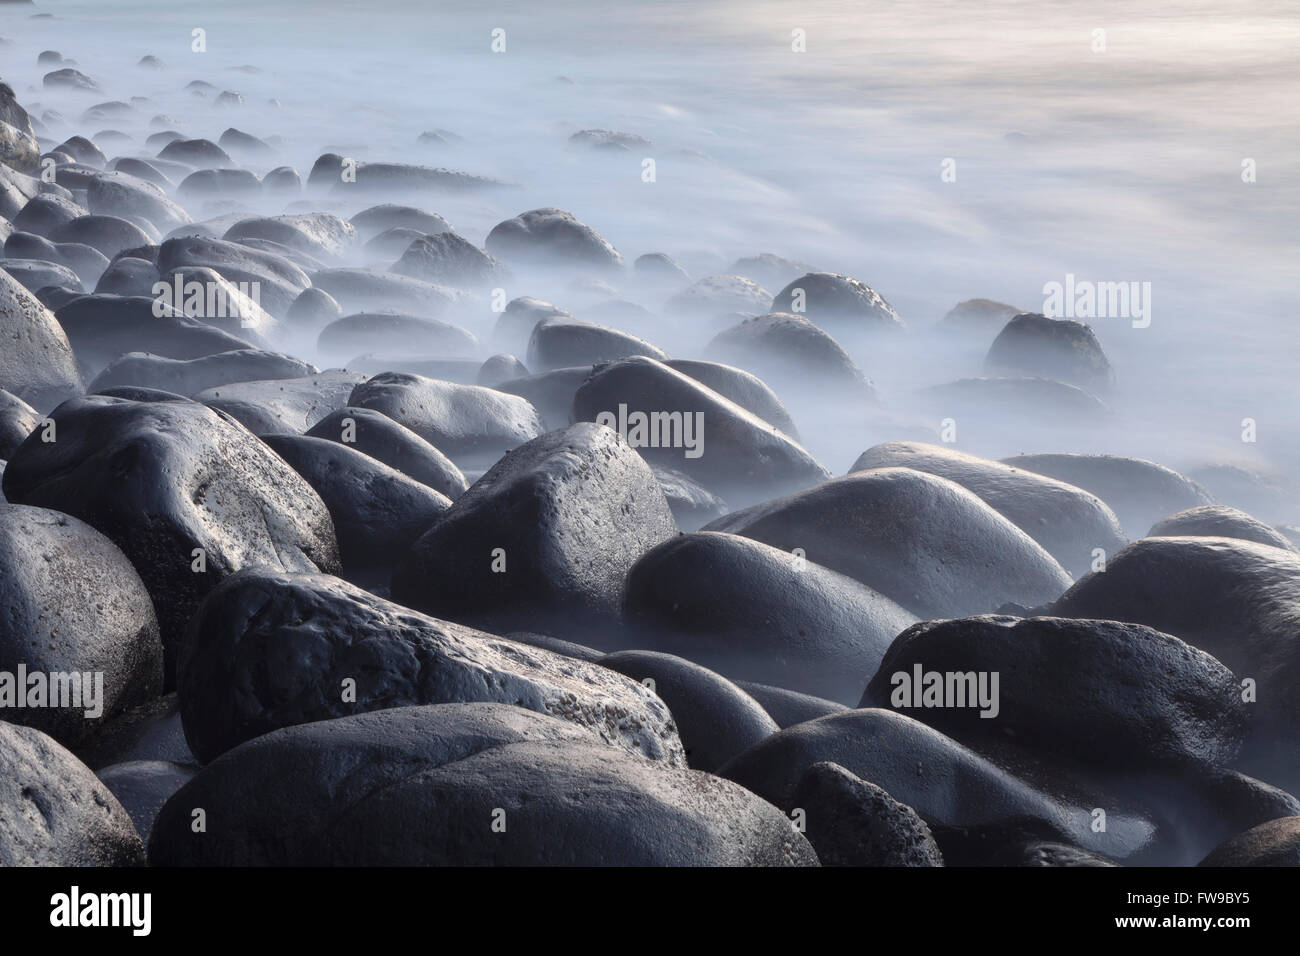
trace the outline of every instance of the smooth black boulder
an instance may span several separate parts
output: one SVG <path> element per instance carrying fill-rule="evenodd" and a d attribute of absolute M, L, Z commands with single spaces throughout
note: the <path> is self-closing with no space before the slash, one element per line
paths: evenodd
<path fill-rule="evenodd" d="M 1083 454 L 1026 454 L 1003 459 L 1005 464 L 1056 479 L 1083 489 L 1099 497 L 1115 512 L 1127 534 L 1132 538 L 1141 537 L 1157 520 L 1188 508 L 1217 503 L 1207 491 L 1191 479 L 1155 462 L 1118 456 Z"/>
<path fill-rule="evenodd" d="M 830 475 L 804 448 L 775 427 L 692 378 L 648 357 L 632 357 L 597 367 L 574 396 L 573 417 L 579 421 L 605 421 L 622 430 L 626 421 L 626 439 L 652 464 L 682 471 L 728 501 L 746 503 L 817 484 Z"/>
<path fill-rule="evenodd" d="M 554 208 L 542 208 L 528 211 L 497 224 L 489 233 L 485 242 L 486 252 L 508 263 L 517 262 L 543 266 L 591 267 L 604 270 L 620 267 L 623 261 L 621 255 L 603 236 L 568 212 Z"/>
<path fill-rule="evenodd" d="M 1266 524 L 1238 509 L 1220 505 L 1203 505 L 1176 513 L 1154 524 L 1148 532 L 1147 537 L 1193 536 L 1234 538 L 1272 546 L 1291 551 L 1297 550 L 1286 537 Z"/>
<path fill-rule="evenodd" d="M 237 243 L 195 235 L 172 238 L 163 242 L 158 252 L 157 266 L 163 275 L 181 267 L 210 267 L 232 283 L 257 283 L 260 306 L 277 317 L 285 313 L 299 295 L 312 284 L 306 273 L 286 257 Z"/>
<path fill-rule="evenodd" d="M 966 488 L 1020 528 L 1076 576 L 1087 572 L 1097 561 L 1117 552 L 1127 543 L 1114 512 L 1096 496 L 1074 486 L 992 460 L 985 459 L 939 445 L 911 442 L 890 442 L 868 448 L 853 464 L 850 473 L 885 467 L 905 467 L 946 478 Z"/>
<path fill-rule="evenodd" d="M 924 619 L 990 612 L 1009 602 L 1031 607 L 1054 600 L 1070 586 L 1070 576 L 1043 548 L 971 492 L 949 480 L 906 468 L 881 468 L 837 478 L 810 489 L 726 515 L 704 529 L 739 534 L 791 553 L 798 548 L 808 561 L 852 577 Z"/>
<path fill-rule="evenodd" d="M 707 774 L 626 756 L 561 721 L 496 704 L 458 704 L 402 708 L 278 731 L 241 746 L 210 765 L 170 801 L 158 818 L 150 843 L 150 862 L 158 865 L 816 865 L 816 854 L 779 811 L 733 784 Z M 195 806 L 213 807 L 229 823 L 218 831 L 196 836 L 188 823 Z"/>
<path fill-rule="evenodd" d="M 1300 867 L 1300 816 L 1290 816 L 1263 823 L 1227 840 L 1216 848 L 1198 864 L 1202 867 Z"/>
<path fill-rule="evenodd" d="M 135 866 L 144 863 L 144 847 L 125 809 L 88 768 L 50 737 L 35 729 L 0 721 L 0 866 Z"/>
<path fill-rule="evenodd" d="M 667 358 L 666 353 L 640 338 L 615 329 L 571 317 L 552 317 L 541 320 L 534 326 L 529 340 L 526 359 L 529 368 L 542 371 L 614 361 L 631 356 L 645 356 L 662 361 Z"/>
<path fill-rule="evenodd" d="M 857 400 L 875 400 L 875 390 L 862 370 L 835 339 L 804 316 L 785 313 L 769 313 L 746 320 L 719 333 L 706 347 L 705 354 L 713 359 L 751 370 L 763 379 L 773 381 L 784 387 L 822 392 L 833 391 Z"/>
<path fill-rule="evenodd" d="M 735 681 L 737 685 L 759 703 L 782 729 L 810 720 L 847 710 L 847 706 L 832 701 L 778 687 L 746 681 Z"/>
<path fill-rule="evenodd" d="M 62 223 L 51 230 L 48 238 L 55 243 L 83 243 L 96 249 L 110 260 L 122 251 L 150 244 L 157 241 L 156 235 L 152 236 L 135 222 L 117 216 L 90 214 Z"/>
<path fill-rule="evenodd" d="M 144 296 L 97 295 L 81 295 L 60 308 L 56 316 L 83 367 L 91 374 L 97 374 L 122 355 L 141 351 L 171 359 L 185 360 L 214 355 L 223 352 L 253 349 L 251 342 L 200 320 L 186 316 L 166 303 Z"/>
<path fill-rule="evenodd" d="M 795 555 L 737 535 L 702 532 L 676 536 L 645 553 L 628 573 L 623 601 L 624 618 L 640 646 L 677 654 L 735 680 L 753 681 L 854 704 L 896 636 L 916 621 L 915 616 L 858 581 Z"/>
<path fill-rule="evenodd" d="M 595 645 L 621 617 L 622 581 L 641 554 L 677 533 L 669 507 L 650 468 L 610 428 L 582 423 L 532 439 L 504 457 L 464 492 L 407 553 L 392 574 L 392 599 L 430 614 L 492 630 L 537 630 Z"/>
<path fill-rule="evenodd" d="M 901 328 L 903 324 L 895 310 L 876 291 L 860 280 L 841 274 L 814 272 L 793 280 L 773 297 L 769 312 L 801 314 L 818 325 L 849 330 L 893 330 Z"/>
<path fill-rule="evenodd" d="M 526 375 L 491 386 L 498 390 L 527 400 L 536 410 L 545 429 L 549 431 L 566 427 L 573 423 L 573 400 L 579 388 L 587 381 L 593 370 L 593 366 L 577 366 Z"/>
<path fill-rule="evenodd" d="M 794 421 L 776 393 L 759 377 L 743 368 L 718 362 L 689 359 L 665 359 L 665 365 L 694 379 L 777 428 L 795 441 L 800 440 Z"/>
<path fill-rule="evenodd" d="M 948 865 L 985 864 L 995 851 L 1011 839 L 1028 836 L 1075 844 L 1120 860 L 1143 851 L 1155 835 L 1151 822 L 1118 809 L 1108 813 L 1105 832 L 1092 831 L 1092 803 L 1083 804 L 1052 793 L 1013 773 L 928 726 L 901 714 L 879 709 L 855 709 L 799 724 L 772 735 L 725 765 L 719 773 L 785 810 L 794 809 L 793 798 L 806 771 L 818 763 L 831 762 L 886 791 L 895 800 L 913 809 L 930 828 Z"/>
<path fill-rule="evenodd" d="M 411 430 L 380 412 L 371 409 L 347 406 L 330 413 L 310 428 L 305 435 L 344 444 L 384 464 L 453 500 L 468 488 L 467 480 L 454 463 L 435 447 Z"/>
<path fill-rule="evenodd" d="M 365 350 L 389 350 L 406 354 L 427 354 L 453 356 L 471 356 L 478 352 L 478 341 L 472 333 L 452 323 L 415 316 L 390 313 L 364 312 L 335 319 L 322 329 L 317 340 L 318 351 L 343 358 L 356 355 Z"/>
<path fill-rule="evenodd" d="M 97 775 L 126 811 L 141 838 L 147 843 L 156 817 L 171 796 L 192 779 L 197 771 L 197 767 L 163 761 L 133 761 L 106 767 L 97 771 Z"/>
<path fill-rule="evenodd" d="M 943 865 L 942 854 L 925 822 L 909 807 L 900 803 L 878 786 L 863 780 L 837 764 L 827 761 L 814 764 L 805 771 L 791 797 L 792 805 L 803 814 L 804 834 L 814 847 L 823 866 L 903 867 L 934 867 Z"/>
<path fill-rule="evenodd" d="M 392 267 L 393 272 L 430 282 L 466 287 L 479 287 L 506 280 L 508 273 L 499 261 L 453 231 L 419 237 L 410 242 Z"/>
<path fill-rule="evenodd" d="M 147 387 L 189 396 L 204 390 L 238 382 L 299 377 L 317 374 L 320 370 L 311 364 L 284 354 L 254 349 L 241 349 L 190 359 L 172 359 L 144 352 L 129 352 L 116 359 L 103 369 L 87 388 L 88 392 L 97 393 L 109 388 L 124 386 Z"/>
<path fill-rule="evenodd" d="M 194 399 L 229 415 L 254 434 L 261 436 L 275 434 L 302 434 L 332 412 L 347 405 L 351 394 L 358 384 L 367 380 L 364 375 L 339 369 L 329 369 L 318 373 L 294 378 L 239 382 L 218 386 L 196 393 Z"/>
<path fill-rule="evenodd" d="M 440 215 L 420 208 L 395 204 L 380 204 L 363 210 L 351 217 L 350 222 L 362 237 L 367 239 L 393 228 L 409 228 L 423 235 L 432 235 L 454 231 L 450 223 Z"/>
<path fill-rule="evenodd" d="M 21 399 L 5 390 L 0 389 L 0 461 L 9 459 L 21 443 L 40 425 L 42 418 L 33 408 Z"/>
<path fill-rule="evenodd" d="M 157 619 L 148 592 L 132 565 L 113 542 L 79 519 L 56 511 L 14 504 L 0 504 L 0 600 L 6 611 L 0 618 L 0 675 L 0 712 L 9 720 L 38 728 L 67 746 L 76 746 L 113 715 L 159 695 L 163 682 L 163 652 Z M 22 683 L 12 677 L 24 666 L 30 680 Z"/>
<path fill-rule="evenodd" d="M 491 389 L 445 382 L 405 373 L 381 373 L 356 386 L 347 401 L 346 405 L 372 409 L 387 415 L 429 442 L 462 467 L 495 461 L 503 454 L 542 434 L 542 425 L 533 406 L 523 399 Z"/>
<path fill-rule="evenodd" d="M 1105 392 L 1114 383 L 1114 372 L 1093 330 L 1089 325 L 1072 320 L 1051 318 L 1041 314 L 1023 313 L 1012 318 L 992 343 L 985 359 L 985 368 L 992 374 L 1016 374 L 1041 376 L 1074 384 L 1095 392 Z"/>
<path fill-rule="evenodd" d="M 6 343 L 0 351 L 0 387 L 43 413 L 66 399 L 81 394 L 84 386 L 74 353 L 66 334 L 52 313 L 30 292 L 4 271 L 0 269 L 0 338 Z"/>
<path fill-rule="evenodd" d="M 712 772 L 730 759 L 780 729 L 763 708 L 736 685 L 710 670 L 683 658 L 654 651 L 631 650 L 612 653 L 599 658 L 598 663 L 645 685 L 666 703 L 672 715 L 683 745 L 688 766 L 697 770 Z"/>
<path fill-rule="evenodd" d="M 1234 675 L 1215 658 L 1173 636 L 1143 626 L 1107 620 L 1081 620 L 1052 617 L 1017 618 L 991 615 L 918 623 L 896 637 L 858 706 L 892 709 L 922 721 L 979 750 L 983 741 L 1010 743 L 1047 756 L 1060 755 L 1094 769 L 1143 771 L 1156 766 L 1212 766 L 1229 764 L 1240 749 L 1250 715 Z"/>
<path fill-rule="evenodd" d="M 93 289 L 94 294 L 109 294 L 127 297 L 138 296 L 152 296 L 159 277 L 156 266 L 151 261 L 131 256 L 120 256 L 110 263 L 100 276 Z"/>
<path fill-rule="evenodd" d="M 358 579 L 381 571 L 384 582 L 395 561 L 452 504 L 448 497 L 349 446 L 325 439 L 296 435 L 267 435 L 262 439 L 313 487 L 330 512 L 339 546 L 344 575 Z"/>
<path fill-rule="evenodd" d="M 357 268 L 332 268 L 313 272 L 311 278 L 313 285 L 333 297 L 347 313 L 387 311 L 418 315 L 428 318 L 438 318 L 459 301 L 461 294 L 450 287 L 390 272 Z"/>
<path fill-rule="evenodd" d="M 1292 692 L 1300 674 L 1300 554 L 1233 538 L 1171 537 L 1137 540 L 1110 560 L 1105 571 L 1084 577 L 1050 607 L 1052 616 L 1104 619 L 1140 624 L 1174 635 L 1220 660 L 1238 677 L 1238 693 L 1255 715 L 1238 768 L 1291 790 L 1300 785 L 1300 699 Z"/>
<path fill-rule="evenodd" d="M 158 614 L 170 683 L 176 641 L 202 596 L 239 568 L 253 564 L 300 571 L 336 571 L 339 567 L 338 551 L 328 510 L 312 488 L 282 459 L 237 424 L 199 403 L 186 401 L 136 402 L 97 395 L 65 402 L 50 415 L 57 427 L 57 442 L 44 443 L 38 433 L 27 440 L 9 462 L 4 475 L 4 492 L 8 501 L 59 510 L 83 520 L 115 542 L 129 558 L 147 587 Z"/>
<path fill-rule="evenodd" d="M 195 755 L 205 763 L 241 742 L 282 727 L 399 706 L 465 701 L 508 703 L 569 720 L 628 753 L 683 765 L 682 747 L 667 706 L 645 687 L 610 670 L 411 611 L 328 575 L 285 573 L 254 567 L 228 579 L 207 597 L 190 622 L 178 663 L 178 691 L 184 731 Z"/>

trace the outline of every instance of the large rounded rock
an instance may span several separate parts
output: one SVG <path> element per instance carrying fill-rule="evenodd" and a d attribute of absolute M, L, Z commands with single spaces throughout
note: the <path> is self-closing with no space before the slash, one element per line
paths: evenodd
<path fill-rule="evenodd" d="M 420 614 L 325 575 L 291 575 L 256 567 L 226 580 L 204 601 L 189 624 L 178 666 L 178 690 L 185 734 L 195 755 L 204 763 L 245 740 L 281 727 L 397 706 L 464 701 L 491 701 L 513 704 L 573 721 L 629 752 L 680 764 L 684 755 L 667 706 L 644 687 L 607 669 Z"/>
<path fill-rule="evenodd" d="M 646 553 L 627 574 L 623 613 L 641 645 L 680 655 L 736 680 L 754 681 L 855 704 L 896 635 L 917 621 L 913 614 L 853 579 L 776 548 L 736 535 L 705 532 L 677 536 Z"/>
<path fill-rule="evenodd" d="M 393 573 L 393 599 L 430 614 L 495 630 L 539 630 L 582 641 L 591 631 L 609 641 L 604 631 L 619 620 L 623 579 L 641 554 L 677 533 L 670 509 L 650 469 L 612 430 L 584 423 L 538 437 L 505 456 L 453 503 L 452 507 L 416 542 Z"/>
<path fill-rule="evenodd" d="M 165 358 L 185 360 L 231 351 L 253 349 L 251 342 L 200 320 L 186 316 L 165 303 L 148 297 L 126 297 L 111 295 L 83 295 L 60 307 L 56 315 L 75 351 L 78 360 L 90 374 L 97 374 L 121 356 L 131 352 L 146 352 Z"/>
<path fill-rule="evenodd" d="M 325 439 L 347 445 L 450 498 L 458 497 L 468 486 L 468 482 L 456 465 L 436 448 L 409 429 L 383 414 L 374 410 L 349 406 L 332 412 L 305 432 L 309 437 Z"/>
<path fill-rule="evenodd" d="M 750 502 L 824 481 L 830 474 L 802 447 L 773 426 L 694 379 L 651 358 L 632 357 L 598 367 L 574 395 L 573 416 L 575 420 L 605 422 L 623 432 L 625 439 L 654 465 L 679 470 L 730 501 Z"/>
<path fill-rule="evenodd" d="M 454 232 L 444 232 L 439 234 L 420 236 L 409 243 L 392 268 L 393 272 L 430 282 L 465 287 L 478 287 L 505 280 L 509 275 L 500 262 Z"/>
<path fill-rule="evenodd" d="M 157 241 L 157 235 L 152 236 L 133 221 L 114 216 L 91 214 L 77 218 L 54 228 L 47 237 L 55 243 L 82 243 L 95 248 L 110 260 L 121 252 L 147 245 Z"/>
<path fill-rule="evenodd" d="M 13 228 L 18 231 L 23 231 L 47 237 L 59 227 L 80 217 L 88 214 L 88 210 L 72 200 L 51 193 L 44 193 L 34 196 L 23 205 L 17 215 L 13 217 Z"/>
<path fill-rule="evenodd" d="M 136 866 L 144 861 L 144 847 L 126 811 L 94 774 L 63 747 L 38 730 L 0 721 L 0 866 Z"/>
<path fill-rule="evenodd" d="M 532 332 L 539 321 L 554 317 L 572 317 L 571 313 L 545 301 L 531 297 L 521 297 L 510 300 L 498 318 L 491 337 L 493 347 L 501 351 L 524 355 Z"/>
<path fill-rule="evenodd" d="M 87 388 L 93 393 L 120 386 L 131 386 L 153 388 L 188 396 L 204 390 L 238 382 L 302 377 L 317 374 L 320 370 L 311 364 L 284 354 L 254 349 L 245 349 L 218 353 L 194 359 L 171 359 L 143 352 L 126 353 L 109 364 Z"/>
<path fill-rule="evenodd" d="M 803 316 L 785 313 L 772 313 L 752 318 L 719 333 L 706 348 L 706 354 L 717 360 L 751 369 L 761 377 L 792 388 L 838 391 L 854 398 L 874 399 L 874 389 L 866 376 L 835 339 Z"/>
<path fill-rule="evenodd" d="M 359 313 L 334 320 L 320 332 L 317 342 L 318 351 L 339 357 L 354 356 L 365 350 L 389 351 L 402 354 L 463 355 L 469 356 L 478 352 L 478 341 L 472 333 L 451 323 L 409 315 L 386 313 Z"/>
<path fill-rule="evenodd" d="M 895 800 L 881 788 L 863 780 L 833 762 L 813 764 L 803 775 L 791 798 L 794 807 L 803 812 L 806 836 L 813 845 L 823 866 L 931 867 L 944 865 L 942 855 L 928 827 L 915 811 Z"/>
<path fill-rule="evenodd" d="M 1189 536 L 1234 538 L 1277 547 L 1292 551 L 1296 550 L 1285 536 L 1264 523 L 1237 509 L 1218 505 L 1204 505 L 1182 511 L 1163 519 L 1152 526 L 1147 537 Z"/>
<path fill-rule="evenodd" d="M 1090 768 L 1144 770 L 1154 766 L 1209 766 L 1229 763 L 1239 751 L 1249 716 L 1233 674 L 1213 657 L 1172 636 L 1147 627 L 1107 620 L 1074 620 L 1051 617 L 1020 618 L 989 616 L 918 623 L 897 636 L 858 706 L 889 708 L 916 718 L 972 746 L 1003 741 L 1048 756 L 1061 754 Z"/>
<path fill-rule="evenodd" d="M 688 765 L 694 769 L 712 772 L 728 760 L 780 729 L 763 708 L 736 685 L 710 670 L 682 658 L 652 651 L 620 651 L 601 657 L 598 663 L 647 686 L 668 705 L 684 747 Z"/>
<path fill-rule="evenodd" d="M 435 213 L 414 207 L 394 204 L 383 204 L 367 208 L 351 217 L 350 222 L 363 238 L 370 238 L 389 229 L 398 228 L 408 228 L 425 235 L 429 235 L 453 231 L 451 224 L 441 216 Z"/>
<path fill-rule="evenodd" d="M 51 312 L 15 279 L 0 269 L 0 337 L 5 343 L 0 352 L 0 387 L 40 411 L 48 410 L 66 399 L 82 393 L 83 383 L 68 337 Z"/>
<path fill-rule="evenodd" d="M 91 213 L 127 219 L 134 216 L 143 217 L 164 233 L 191 222 L 191 218 L 182 207 L 168 198 L 162 188 L 153 183 L 121 171 L 103 174 L 91 180 L 87 190 L 87 203 Z"/>
<path fill-rule="evenodd" d="M 1300 786 L 1300 699 L 1292 692 L 1300 678 L 1300 555 L 1274 547 L 1230 538 L 1172 537 L 1137 540 L 1110 560 L 1104 572 L 1091 574 L 1079 581 L 1050 608 L 1054 616 L 1104 619 L 1141 624 L 1176 636 L 1222 661 L 1240 680 L 1238 691 L 1256 713 L 1240 766 L 1253 774 L 1291 789 Z"/>
<path fill-rule="evenodd" d="M 1113 383 L 1114 373 L 1093 329 L 1086 324 L 1070 320 L 1050 318 L 1040 314 L 1023 313 L 1011 319 L 993 342 L 985 359 L 985 367 L 991 374 L 1013 374 L 1041 376 L 1074 384 L 1095 392 L 1105 392 Z"/>
<path fill-rule="evenodd" d="M 158 250 L 157 265 L 161 274 L 167 274 L 176 269 L 188 267 L 212 269 L 235 285 L 256 283 L 259 291 L 258 303 L 275 317 L 284 315 L 297 297 L 312 284 L 306 273 L 286 257 L 233 242 L 197 235 L 188 235 L 166 239 Z"/>
<path fill-rule="evenodd" d="M 7 460 L 28 436 L 40 425 L 41 417 L 33 408 L 21 399 L 5 390 L 0 389 L 0 461 Z"/>
<path fill-rule="evenodd" d="M 124 255 L 111 262 L 98 279 L 93 290 L 96 294 L 109 294 L 128 297 L 133 296 L 152 296 L 159 278 L 156 266 L 150 260 Z"/>
<path fill-rule="evenodd" d="M 913 809 L 929 826 L 950 866 L 986 862 L 995 850 L 1014 838 L 1028 835 L 1070 843 L 1119 859 L 1141 852 L 1151 842 L 1155 827 L 1144 819 L 1115 809 L 1107 814 L 1106 831 L 1092 831 L 1092 805 L 1050 793 L 923 724 L 899 713 L 876 709 L 856 709 L 802 723 L 772 735 L 722 767 L 719 773 L 787 811 L 795 807 L 793 798 L 806 772 L 817 763 L 831 762 L 886 791 L 895 800 Z"/>
<path fill-rule="evenodd" d="M 163 761 L 133 761 L 106 767 L 97 772 L 98 777 L 125 809 L 142 839 L 147 842 L 158 814 L 173 794 L 192 779 L 197 771 L 196 767 Z"/>
<path fill-rule="evenodd" d="M 140 402 L 95 396 L 63 403 L 51 416 L 57 428 L 57 442 L 43 443 L 39 434 L 30 437 L 7 464 L 3 490 L 9 501 L 60 510 L 81 519 L 112 539 L 131 561 L 145 584 L 157 610 L 170 676 L 176 639 L 201 598 L 223 578 L 251 563 L 297 571 L 338 570 L 338 552 L 328 511 L 311 487 L 278 456 L 238 425 L 199 403 L 184 401 Z"/>
<path fill-rule="evenodd" d="M 307 214 L 245 219 L 231 227 L 222 238 L 231 241 L 250 239 L 263 239 L 273 241 L 323 261 L 343 258 L 357 244 L 357 230 L 352 224 L 331 214 L 318 212 Z"/>
<path fill-rule="evenodd" d="M 148 593 L 132 565 L 113 542 L 78 519 L 59 512 L 13 504 L 0 504 L 0 600 L 6 612 L 0 618 L 0 676 L 0 701 L 0 713 L 12 721 L 38 728 L 68 746 L 77 745 L 109 717 L 162 693 L 163 653 L 156 616 Z M 21 666 L 29 676 L 28 682 L 15 678 Z"/>
<path fill-rule="evenodd" d="M 395 561 L 451 504 L 449 498 L 355 449 L 327 439 L 293 435 L 266 435 L 263 440 L 295 469 L 317 492 L 331 513 L 345 573 L 354 577 L 382 570 L 384 580 Z"/>
<path fill-rule="evenodd" d="M 282 730 L 242 745 L 207 767 L 162 810 L 150 841 L 150 862 L 161 865 L 816 865 L 815 853 L 779 811 L 731 783 L 709 775 L 628 756 L 585 737 L 586 732 L 560 721 L 514 708 L 481 704 L 408 707 Z M 191 832 L 191 810 L 199 805 L 222 815 L 224 826 L 201 836 Z"/>
<path fill-rule="evenodd" d="M 550 431 L 566 427 L 573 423 L 573 400 L 577 392 L 590 376 L 593 370 L 593 366 L 577 366 L 569 368 L 557 369 L 505 381 L 493 387 L 500 391 L 521 397 L 534 406 L 546 430 Z"/>
<path fill-rule="evenodd" d="M 1193 507 L 1216 503 L 1207 491 L 1190 479 L 1168 468 L 1151 461 L 1107 455 L 1075 454 L 1028 454 L 1002 460 L 1006 464 L 1068 483 L 1096 495 L 1113 509 L 1126 533 L 1133 538 L 1142 536 L 1153 523 L 1166 516 Z"/>
<path fill-rule="evenodd" d="M 497 224 L 486 237 L 485 246 L 488 252 L 504 261 L 544 265 L 584 266 L 605 269 L 622 266 L 622 257 L 606 239 L 568 212 L 553 208 L 531 210 Z"/>
<path fill-rule="evenodd" d="M 663 361 L 667 356 L 663 351 L 639 338 L 621 331 L 571 317 L 551 317 L 538 322 L 533 328 L 527 350 L 527 366 L 542 371 L 607 362 L 631 356 L 645 356 Z"/>
<path fill-rule="evenodd" d="M 1047 552 L 1007 519 L 953 481 L 905 468 L 882 468 L 838 478 L 808 490 L 729 514 L 706 526 L 706 530 L 740 534 L 788 552 L 798 548 L 807 560 L 855 578 L 922 618 L 959 616 L 991 611 L 1009 602 L 1032 607 L 1053 600 L 1070 586 L 1070 577 Z"/>
<path fill-rule="evenodd" d="M 946 478 L 972 492 L 1039 543 L 1072 574 L 1085 574 L 1096 561 L 1095 549 L 1102 549 L 1103 556 L 1116 553 L 1126 542 L 1117 518 L 1106 504 L 1093 495 L 1066 483 L 938 445 L 910 442 L 891 442 L 871 447 L 858 458 L 849 473 L 888 467 L 905 467 Z"/>
<path fill-rule="evenodd" d="M 381 310 L 436 318 L 460 300 L 462 294 L 449 287 L 394 273 L 356 268 L 336 268 L 315 271 L 312 275 L 313 285 L 332 296 L 347 314 Z"/>
<path fill-rule="evenodd" d="M 903 324 L 894 309 L 873 289 L 858 279 L 834 273 L 814 272 L 793 280 L 772 298 L 769 312 L 805 314 L 815 324 L 854 330 L 899 329 Z"/>
<path fill-rule="evenodd" d="M 83 284 L 75 271 L 57 261 L 36 259 L 7 258 L 0 261 L 0 268 L 30 291 L 35 293 L 47 287 L 54 286 L 70 289 L 79 292 L 85 291 Z M 56 251 L 55 256 L 61 258 Z"/>
<path fill-rule="evenodd" d="M 1225 841 L 1201 861 L 1200 867 L 1300 867 L 1300 816 L 1290 816 L 1263 823 Z"/>
<path fill-rule="evenodd" d="M 542 434 L 542 425 L 533 406 L 525 400 L 493 389 L 451 383 L 403 373 L 380 373 L 354 388 L 346 404 L 381 412 L 413 431 L 462 466 L 495 461 L 502 454 Z"/>
<path fill-rule="evenodd" d="M 770 295 L 767 290 L 751 280 L 739 275 L 716 275 L 701 278 L 665 302 L 664 311 L 669 314 L 682 314 L 689 317 L 713 319 L 735 313 L 750 315 L 769 311 Z"/>
<path fill-rule="evenodd" d="M 777 395 L 762 379 L 741 368 L 717 362 L 681 359 L 666 359 L 665 365 L 692 378 L 779 429 L 795 441 L 799 441 L 799 435 L 793 419 Z"/>
<path fill-rule="evenodd" d="M 782 730 L 800 723 L 847 710 L 847 706 L 832 701 L 778 687 L 746 681 L 736 681 L 737 685 L 759 703 L 768 713 Z"/>
<path fill-rule="evenodd" d="M 275 434 L 302 434 L 332 412 L 347 405 L 353 389 L 366 380 L 366 375 L 339 369 L 331 369 L 316 374 L 288 379 L 239 382 L 212 388 L 196 393 L 194 399 L 228 414 L 253 433 L 260 436 Z"/>

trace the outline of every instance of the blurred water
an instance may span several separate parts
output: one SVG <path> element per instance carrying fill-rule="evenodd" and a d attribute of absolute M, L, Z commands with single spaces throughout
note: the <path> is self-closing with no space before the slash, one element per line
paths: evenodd
<path fill-rule="evenodd" d="M 1044 283 L 1065 277 L 1153 283 L 1153 322 L 1144 330 L 1118 318 L 1093 322 L 1119 373 L 1117 428 L 1088 436 L 1037 434 L 1027 447 L 989 446 L 974 451 L 1102 450 L 1166 459 L 1174 466 L 1225 456 L 1290 469 L 1300 443 L 1298 298 L 1300 8 L 1290 2 L 1068 2 L 1051 0 L 812 2 L 351 2 L 44 2 L 37 8 L 0 6 L 3 74 L 32 112 L 55 107 L 74 123 L 49 135 L 94 134 L 75 120 L 92 103 L 141 95 L 154 100 L 136 123 L 105 124 L 142 137 L 153 112 L 175 117 L 182 132 L 216 139 L 227 126 L 284 139 L 285 159 L 304 173 L 326 148 L 365 160 L 404 160 L 446 166 L 518 182 L 520 190 L 435 204 L 465 235 L 479 244 L 495 222 L 537 205 L 567 208 L 602 232 L 630 260 L 647 251 L 668 251 L 698 275 L 722 270 L 739 256 L 770 252 L 862 278 L 892 302 L 914 331 L 901 343 L 854 353 L 885 395 L 977 372 L 988 340 L 968 342 L 926 330 L 957 301 L 981 295 L 1039 311 Z M 52 94 L 40 87 L 42 49 L 60 50 L 102 84 L 104 95 Z M 569 133 L 593 126 L 639 133 L 654 142 L 642 152 L 601 156 L 566 148 Z M 805 426 L 813 450 L 840 471 L 861 451 L 860 436 Z M 225 112 L 183 90 L 193 78 L 243 93 L 246 106 Z M 453 148 L 416 146 L 419 132 L 447 128 L 465 138 Z M 690 350 L 690 337 L 667 325 L 657 345 Z M 163 57 L 171 69 L 152 73 L 134 65 L 144 53 Z M 1239 442 L 1243 417 L 1259 421 L 1259 445 Z M 643 152 L 657 161 L 657 182 L 641 182 Z M 207 53 L 190 52 L 193 28 L 206 29 Z M 491 30 L 506 29 L 506 53 L 491 53 Z M 1258 182 L 1241 182 L 1244 158 L 1257 161 Z M 943 159 L 956 159 L 956 182 L 940 181 Z M 791 30 L 806 30 L 807 51 L 791 51 Z M 1105 52 L 1092 49 L 1097 29 L 1105 30 Z"/>

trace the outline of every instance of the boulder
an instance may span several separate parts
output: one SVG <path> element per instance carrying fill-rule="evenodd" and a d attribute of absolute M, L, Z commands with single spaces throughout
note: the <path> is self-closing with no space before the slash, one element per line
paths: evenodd
<path fill-rule="evenodd" d="M 529 629 L 581 640 L 590 635 L 609 641 L 608 629 L 619 621 L 623 581 L 629 569 L 644 552 L 677 533 L 668 505 L 649 467 L 611 429 L 582 423 L 533 439 L 506 455 L 463 493 L 406 554 L 393 573 L 392 599 L 429 614 L 493 630 Z"/>
<path fill-rule="evenodd" d="M 915 616 L 859 582 L 790 553 L 737 535 L 702 532 L 679 535 L 645 553 L 628 573 L 624 597 L 624 618 L 641 646 L 677 654 L 735 680 L 752 681 L 854 704 L 897 635 L 916 622 Z"/>
<path fill-rule="evenodd" d="M 194 753 L 204 764 L 242 742 L 284 727 L 389 708 L 425 704 L 481 701 L 506 703 L 564 719 L 631 755 L 683 765 L 682 747 L 667 706 L 645 687 L 607 669 L 413 612 L 327 575 L 294 575 L 257 567 L 230 578 L 211 593 L 190 621 L 178 666 L 178 690 L 184 731 Z"/>
<path fill-rule="evenodd" d="M 1069 587 L 1072 579 L 1048 553 L 1012 523 L 966 489 L 949 480 L 906 468 L 884 468 L 860 472 L 724 516 L 704 529 L 739 534 L 791 553 L 797 548 L 807 560 L 856 579 L 921 618 L 960 616 L 992 611 L 1008 602 L 1032 607 L 1055 599 Z"/>

